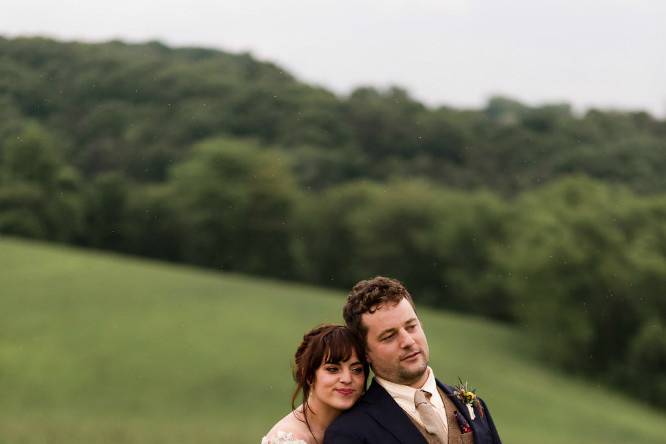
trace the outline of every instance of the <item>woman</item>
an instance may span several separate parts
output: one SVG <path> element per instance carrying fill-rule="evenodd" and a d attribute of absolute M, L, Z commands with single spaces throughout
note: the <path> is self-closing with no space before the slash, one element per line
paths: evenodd
<path fill-rule="evenodd" d="M 326 324 L 315 328 L 304 335 L 303 340 L 296 351 L 294 366 L 294 378 L 297 384 L 292 399 L 292 412 L 280 420 L 262 440 L 262 444 L 321 444 L 327 427 L 342 411 L 350 408 L 365 391 L 368 369 L 365 359 L 362 345 L 349 329 L 340 325 Z M 302 392 L 302 404 L 294 408 L 299 392 Z"/>

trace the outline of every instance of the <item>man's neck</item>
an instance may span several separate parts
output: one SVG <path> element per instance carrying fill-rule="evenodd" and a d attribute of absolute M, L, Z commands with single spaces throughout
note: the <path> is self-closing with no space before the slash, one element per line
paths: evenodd
<path fill-rule="evenodd" d="M 416 379 L 408 381 L 403 380 L 399 381 L 391 380 L 380 375 L 375 375 L 382 380 L 390 382 L 390 383 L 407 386 L 415 389 L 419 389 L 423 387 L 427 381 L 430 375 L 430 371 L 431 371 L 429 367 L 427 367 L 423 374 Z"/>
<path fill-rule="evenodd" d="M 430 369 L 429 366 L 426 370 L 417 381 L 412 384 L 408 384 L 409 386 L 413 388 L 418 389 L 422 388 L 428 379 L 428 378 L 430 374 Z"/>

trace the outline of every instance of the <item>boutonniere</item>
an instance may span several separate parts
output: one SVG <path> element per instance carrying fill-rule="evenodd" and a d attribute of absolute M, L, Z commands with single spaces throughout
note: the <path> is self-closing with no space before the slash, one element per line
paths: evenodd
<path fill-rule="evenodd" d="M 455 385 L 454 395 L 464 404 L 467 406 L 473 419 L 474 419 L 473 410 L 474 407 L 478 411 L 480 416 L 483 417 L 484 415 L 484 410 L 482 406 L 476 393 L 476 388 L 469 389 L 467 381 L 463 382 L 459 377 L 459 384 Z"/>

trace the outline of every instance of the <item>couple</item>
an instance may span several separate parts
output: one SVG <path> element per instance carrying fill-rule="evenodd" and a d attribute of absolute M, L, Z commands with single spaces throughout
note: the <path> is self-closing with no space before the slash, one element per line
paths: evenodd
<path fill-rule="evenodd" d="M 325 325 L 316 328 L 306 334 L 296 352 L 294 374 L 297 385 L 292 401 L 293 411 L 277 423 L 262 440 L 262 444 L 412 444 L 449 443 L 502 444 L 486 404 L 465 387 L 451 387 L 437 380 L 429 365 L 429 350 L 426 337 L 416 313 L 411 295 L 399 281 L 384 277 L 377 277 L 356 283 L 349 295 L 342 312 L 347 326 Z M 366 392 L 366 385 L 369 365 L 375 376 Z M 297 407 L 293 406 L 300 390 L 303 394 L 303 403 Z"/>

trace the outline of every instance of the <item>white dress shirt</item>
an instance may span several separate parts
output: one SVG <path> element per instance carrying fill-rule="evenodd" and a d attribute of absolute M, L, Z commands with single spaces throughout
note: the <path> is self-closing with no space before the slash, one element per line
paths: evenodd
<path fill-rule="evenodd" d="M 406 385 L 397 384 L 376 376 L 375 380 L 381 385 L 404 411 L 414 420 L 422 426 L 424 425 L 419 414 L 416 409 L 414 401 L 414 396 L 417 389 Z M 447 426 L 447 421 L 444 403 L 437 389 L 434 373 L 430 367 L 426 370 L 429 372 L 427 380 L 420 389 L 425 391 L 431 394 L 430 401 L 443 423 Z"/>

